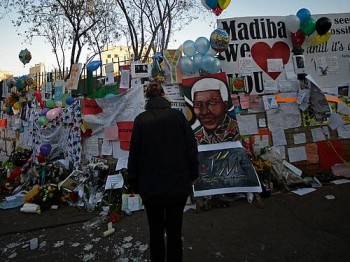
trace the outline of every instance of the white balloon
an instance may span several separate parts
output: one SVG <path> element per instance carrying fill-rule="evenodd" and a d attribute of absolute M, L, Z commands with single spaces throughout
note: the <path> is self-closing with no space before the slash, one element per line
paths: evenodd
<path fill-rule="evenodd" d="M 284 20 L 287 29 L 293 33 L 297 32 L 300 28 L 300 19 L 295 15 L 289 15 L 285 17 L 285 22 Z"/>

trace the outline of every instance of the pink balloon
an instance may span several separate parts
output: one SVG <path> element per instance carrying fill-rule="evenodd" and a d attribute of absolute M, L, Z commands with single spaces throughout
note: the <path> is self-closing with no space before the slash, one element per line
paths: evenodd
<path fill-rule="evenodd" d="M 62 111 L 61 107 L 57 107 L 57 108 L 50 109 L 46 114 L 46 118 L 50 120 L 52 120 L 56 118 Z"/>

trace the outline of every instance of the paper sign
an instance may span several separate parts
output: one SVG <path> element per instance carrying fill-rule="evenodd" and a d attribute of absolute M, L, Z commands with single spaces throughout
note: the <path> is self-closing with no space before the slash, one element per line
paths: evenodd
<path fill-rule="evenodd" d="M 111 189 L 115 189 L 122 188 L 124 184 L 124 180 L 122 175 L 121 174 L 117 174 L 115 175 L 111 175 L 107 176 L 107 180 L 105 186 L 105 190 Z"/>

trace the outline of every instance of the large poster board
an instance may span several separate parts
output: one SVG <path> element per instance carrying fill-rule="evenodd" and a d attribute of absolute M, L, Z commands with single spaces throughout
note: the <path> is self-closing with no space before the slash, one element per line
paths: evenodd
<path fill-rule="evenodd" d="M 261 188 L 260 183 L 254 168 L 243 147 L 241 147 L 240 142 L 229 142 L 207 145 L 199 145 L 199 171 L 200 175 L 194 185 L 194 196 L 197 197 L 211 195 L 223 194 L 239 192 L 261 192 Z"/>
<path fill-rule="evenodd" d="M 248 84 L 247 92 L 255 94 L 264 94 L 264 85 L 266 81 L 278 81 L 287 79 L 287 73 L 288 68 L 293 68 L 293 60 L 291 32 L 287 30 L 284 22 L 285 16 L 272 16 L 267 17 L 261 16 L 259 17 L 243 17 L 239 18 L 217 19 L 218 27 L 224 29 L 229 35 L 230 42 L 228 48 L 223 52 L 221 52 L 219 58 L 221 61 L 223 71 L 231 78 L 240 73 L 239 66 L 240 59 L 248 58 L 252 58 L 253 74 L 245 76 Z M 311 40 L 315 35 L 307 36 L 302 46 L 304 50 L 305 61 L 305 73 L 314 80 L 315 84 L 322 89 L 323 88 L 347 85 L 350 81 L 350 71 L 349 67 L 350 47 L 349 13 L 343 13 L 341 14 L 323 14 L 311 15 L 316 20 L 321 17 L 328 17 L 332 22 L 331 32 L 332 34 L 328 41 L 319 45 L 312 45 Z M 322 70 L 319 70 L 320 61 L 323 63 L 330 63 L 334 71 L 327 74 L 321 74 Z M 273 70 L 269 63 L 277 65 L 280 60 L 283 66 L 282 70 Z"/>

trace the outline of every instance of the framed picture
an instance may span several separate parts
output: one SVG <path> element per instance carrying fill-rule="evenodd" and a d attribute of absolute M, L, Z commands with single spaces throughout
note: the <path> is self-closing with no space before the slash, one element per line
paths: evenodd
<path fill-rule="evenodd" d="M 294 70 L 296 74 L 304 74 L 306 72 L 305 63 L 305 59 L 304 55 L 297 55 L 293 56 L 293 62 Z"/>
<path fill-rule="evenodd" d="M 151 65 L 149 64 L 145 64 L 145 63 L 143 64 L 132 64 L 131 67 L 131 77 L 134 78 L 145 78 L 150 76 L 151 74 Z"/>

